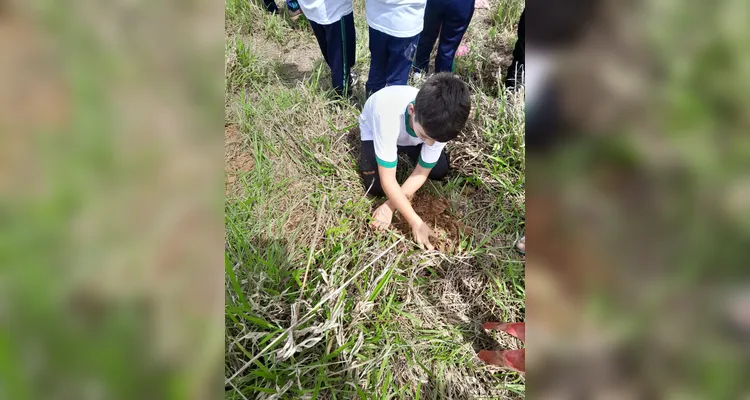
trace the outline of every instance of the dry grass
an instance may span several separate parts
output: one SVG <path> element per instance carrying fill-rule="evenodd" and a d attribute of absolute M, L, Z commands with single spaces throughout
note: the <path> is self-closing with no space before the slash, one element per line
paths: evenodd
<path fill-rule="evenodd" d="M 523 95 L 507 96 L 496 90 L 498 83 L 474 83 L 472 123 L 460 140 L 450 145 L 455 173 L 444 183 L 429 183 L 419 192 L 448 201 L 444 214 L 469 228 L 447 253 L 418 251 L 408 236 L 395 229 L 385 233 L 372 233 L 367 224 L 376 201 L 365 196 L 356 168 L 358 104 L 329 100 L 327 71 L 306 23 L 292 24 L 287 18 L 265 16 L 258 6 L 241 1 L 227 1 L 227 72 L 226 125 L 239 129 L 227 145 L 226 262 L 227 279 L 226 398 L 456 398 L 515 398 L 524 395 L 524 377 L 482 365 L 475 355 L 480 348 L 516 348 L 521 344 L 506 336 L 492 336 L 480 328 L 483 321 L 523 321 L 525 312 L 524 263 L 511 247 L 524 228 Z M 355 3 L 359 55 L 366 52 L 367 37 L 360 0 Z M 290 59 L 307 60 L 296 79 L 291 79 L 284 66 Z M 356 69 L 363 78 L 355 89 L 355 97 L 361 96 L 368 58 L 359 56 Z M 235 160 L 241 160 L 252 168 L 238 168 Z M 291 56 L 285 49 L 299 52 Z"/>

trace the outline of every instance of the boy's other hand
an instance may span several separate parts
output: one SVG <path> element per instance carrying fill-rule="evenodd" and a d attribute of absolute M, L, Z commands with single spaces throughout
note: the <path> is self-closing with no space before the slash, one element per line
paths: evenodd
<path fill-rule="evenodd" d="M 371 225 L 374 229 L 379 230 L 384 230 L 390 226 L 394 212 L 388 205 L 387 202 L 376 209 L 372 216 L 373 218 Z"/>
<path fill-rule="evenodd" d="M 412 226 L 412 232 L 415 240 L 421 249 L 434 250 L 434 246 L 429 242 L 429 237 L 433 235 L 432 231 L 427 224 L 423 220 L 421 222 Z"/>

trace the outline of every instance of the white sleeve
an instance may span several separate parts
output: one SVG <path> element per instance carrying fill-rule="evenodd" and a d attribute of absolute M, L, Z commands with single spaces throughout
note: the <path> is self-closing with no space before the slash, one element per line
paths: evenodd
<path fill-rule="evenodd" d="M 372 123 L 373 127 L 373 141 L 377 164 L 387 168 L 395 168 L 397 165 L 397 153 L 398 151 L 397 144 L 399 129 L 399 120 L 394 118 L 383 118 L 376 113 L 373 113 Z"/>
<path fill-rule="evenodd" d="M 418 164 L 425 168 L 433 168 L 436 164 L 440 156 L 442 151 L 446 143 L 436 142 L 431 146 L 429 146 L 425 143 L 422 145 L 419 157 Z"/>

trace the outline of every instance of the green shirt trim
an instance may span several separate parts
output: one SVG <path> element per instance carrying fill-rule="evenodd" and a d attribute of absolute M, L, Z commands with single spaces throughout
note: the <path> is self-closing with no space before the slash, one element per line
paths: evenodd
<path fill-rule="evenodd" d="M 344 88 L 343 88 L 345 97 L 349 92 L 349 78 L 348 80 L 349 72 L 347 62 L 347 42 L 345 25 L 344 21 L 344 17 L 342 16 L 339 21 L 341 29 L 342 44 L 343 54 L 342 58 L 343 64 L 343 71 L 342 69 L 343 76 Z"/>
<path fill-rule="evenodd" d="M 418 164 L 424 168 L 430 169 L 434 167 L 437 163 L 437 161 L 432 163 L 428 163 L 422 160 L 421 155 L 420 155 L 418 159 Z"/>
<path fill-rule="evenodd" d="M 409 123 L 410 120 L 408 110 L 408 105 L 406 106 L 404 117 L 405 115 L 405 128 L 408 134 L 411 136 L 416 138 L 417 136 L 413 129 L 411 127 Z M 409 103 L 414 105 L 414 102 Z"/>
<path fill-rule="evenodd" d="M 376 155 L 376 160 L 377 164 L 385 168 L 395 168 L 397 165 L 397 160 L 391 161 L 393 162 L 388 162 L 381 159 Z"/>

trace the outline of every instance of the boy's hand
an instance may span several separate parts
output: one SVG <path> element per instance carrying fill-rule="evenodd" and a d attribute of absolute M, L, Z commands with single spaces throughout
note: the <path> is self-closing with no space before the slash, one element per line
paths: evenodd
<path fill-rule="evenodd" d="M 429 237 L 433 235 L 432 231 L 424 221 L 420 221 L 419 223 L 412 226 L 412 232 L 415 240 L 421 249 L 425 249 L 425 247 L 429 250 L 434 250 L 434 246 L 429 242 Z"/>
<path fill-rule="evenodd" d="M 388 203 L 386 202 L 376 209 L 372 216 L 373 220 L 371 223 L 372 227 L 378 230 L 382 230 L 387 228 L 391 223 L 394 212 L 388 205 Z"/>

